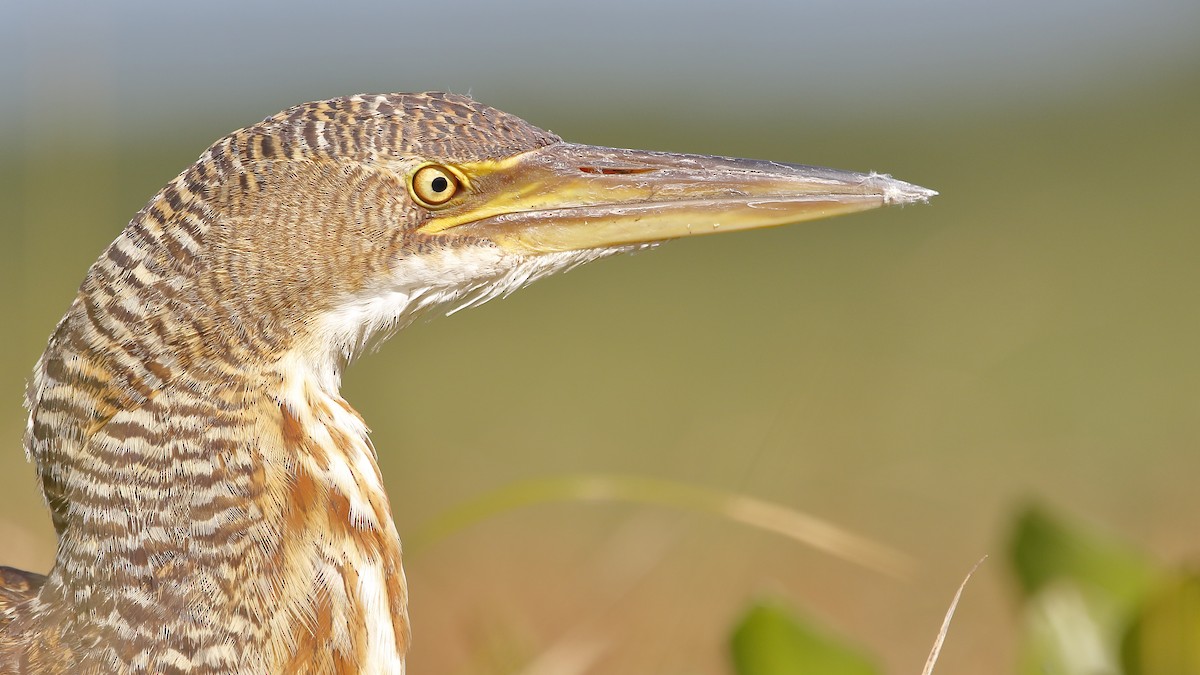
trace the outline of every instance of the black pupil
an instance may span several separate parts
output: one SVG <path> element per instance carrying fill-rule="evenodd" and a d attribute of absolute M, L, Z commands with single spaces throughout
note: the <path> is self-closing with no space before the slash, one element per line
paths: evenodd
<path fill-rule="evenodd" d="M 448 189 L 449 185 L 448 180 L 443 176 L 438 176 L 432 180 L 431 187 L 435 193 L 440 193 Z"/>

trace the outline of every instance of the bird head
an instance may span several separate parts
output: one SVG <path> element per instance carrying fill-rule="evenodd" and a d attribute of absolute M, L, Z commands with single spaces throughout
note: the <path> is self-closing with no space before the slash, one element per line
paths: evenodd
<path fill-rule="evenodd" d="M 516 117 L 456 95 L 429 93 L 355 96 L 299 105 L 222 139 L 150 202 L 124 236 L 157 244 L 148 269 L 172 272 L 157 280 L 170 288 L 164 299 L 203 305 L 205 345 L 241 339 L 253 353 L 255 340 L 266 341 L 265 351 L 300 348 L 335 374 L 376 335 L 384 334 L 432 307 L 451 311 L 508 293 L 540 277 L 608 255 L 682 237 L 774 226 L 925 199 L 936 193 L 886 176 L 764 161 L 607 148 L 569 143 Z M 119 239 L 112 247 L 128 252 Z"/>
<path fill-rule="evenodd" d="M 365 426 L 336 392 L 342 367 L 372 339 L 432 308 L 454 309 L 506 294 L 540 277 L 604 256 L 680 237 L 773 226 L 928 198 L 933 192 L 883 176 L 767 162 L 576 145 L 466 97 L 438 94 L 359 95 L 300 105 L 223 138 L 153 197 L 92 266 L 74 303 L 54 334 L 27 388 L 26 450 L 35 461 L 60 539 L 56 566 L 33 608 L 46 608 L 49 645 L 88 645 L 79 662 L 85 664 L 196 663 L 227 671 L 243 664 L 315 661 L 325 671 L 356 663 L 369 672 L 401 672 L 407 638 L 406 597 L 398 538 Z"/>

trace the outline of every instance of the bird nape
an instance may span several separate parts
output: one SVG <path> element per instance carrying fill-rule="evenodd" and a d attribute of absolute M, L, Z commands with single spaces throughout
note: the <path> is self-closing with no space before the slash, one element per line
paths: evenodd
<path fill-rule="evenodd" d="M 512 292 L 536 279 L 598 258 L 680 237 L 766 227 L 928 199 L 935 192 L 885 176 L 770 162 L 577 145 L 463 96 L 430 93 L 355 96 L 299 105 L 221 139 L 152 198 L 90 268 L 69 311 L 55 329 L 28 385 L 25 449 L 34 462 L 59 540 L 54 566 L 46 576 L 0 567 L 0 673 L 402 673 L 409 642 L 408 603 L 398 535 L 364 421 L 339 395 L 341 369 L 374 337 L 388 334 L 429 309 L 454 310 Z"/>

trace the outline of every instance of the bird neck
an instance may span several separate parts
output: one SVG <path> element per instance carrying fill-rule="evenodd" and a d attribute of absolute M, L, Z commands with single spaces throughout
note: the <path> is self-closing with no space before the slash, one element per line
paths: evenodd
<path fill-rule="evenodd" d="M 327 368 L 292 350 L 254 364 L 172 360 L 170 367 L 132 355 L 113 340 L 100 340 L 86 328 L 98 323 L 81 300 L 60 326 L 38 366 L 29 394 L 30 423 L 26 447 L 36 462 L 60 538 L 55 567 L 31 610 L 44 626 L 55 626 L 62 644 L 75 645 L 101 670 L 149 659 L 153 672 L 180 658 L 216 671 L 295 672 L 299 663 L 322 672 L 402 672 L 408 640 L 407 599 L 399 539 L 364 422 L 339 394 Z"/>

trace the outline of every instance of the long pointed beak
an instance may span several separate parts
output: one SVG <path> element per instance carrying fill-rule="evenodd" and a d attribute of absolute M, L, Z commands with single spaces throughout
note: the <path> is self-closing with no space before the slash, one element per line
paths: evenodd
<path fill-rule="evenodd" d="M 558 143 L 502 160 L 458 165 L 468 193 L 459 205 L 437 212 L 419 228 L 423 233 L 487 238 L 512 251 L 538 253 L 611 247 L 660 241 L 680 237 L 777 226 L 897 204 L 926 201 L 937 192 L 885 176 L 766 161 L 617 149 L 565 143 Z"/>

